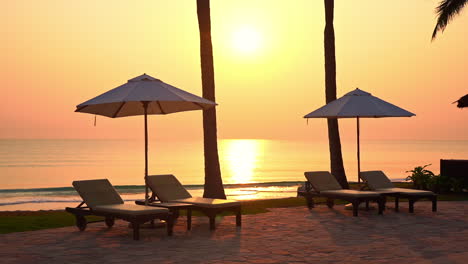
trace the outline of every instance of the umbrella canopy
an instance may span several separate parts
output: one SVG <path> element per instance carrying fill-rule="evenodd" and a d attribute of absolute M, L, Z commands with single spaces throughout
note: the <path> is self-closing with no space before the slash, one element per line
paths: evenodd
<path fill-rule="evenodd" d="M 359 118 L 402 117 L 410 117 L 416 115 L 412 113 L 385 101 L 373 96 L 369 93 L 356 88 L 356 89 L 346 94 L 342 97 L 327 104 L 304 116 L 304 118 L 357 118 L 357 148 L 358 170 L 358 181 L 360 182 L 360 141 L 359 137 L 360 131 Z"/>
<path fill-rule="evenodd" d="M 342 97 L 327 104 L 312 112 L 304 116 L 304 118 L 368 118 L 391 117 L 408 117 L 416 115 L 392 104 L 373 96 L 369 93 L 356 88 L 356 89 L 346 94 Z"/>
<path fill-rule="evenodd" d="M 78 105 L 75 112 L 79 112 L 88 113 L 105 116 L 112 118 L 140 115 L 144 115 L 145 131 L 145 202 L 148 203 L 148 186 L 147 182 L 148 170 L 148 145 L 147 122 L 147 115 L 167 114 L 184 111 L 207 109 L 216 106 L 216 103 L 211 101 L 187 92 L 163 82 L 146 74 L 131 79 L 126 83 L 98 96 Z"/>
<path fill-rule="evenodd" d="M 216 105 L 216 103 L 187 92 L 163 82 L 146 74 L 131 79 L 126 83 L 85 102 L 78 105 L 75 112 L 79 112 L 95 114 L 113 118 L 138 115 L 144 115 L 145 111 L 142 102 L 148 102 L 147 111 L 147 115 L 162 114 L 166 114 L 184 111 L 207 109 Z"/>

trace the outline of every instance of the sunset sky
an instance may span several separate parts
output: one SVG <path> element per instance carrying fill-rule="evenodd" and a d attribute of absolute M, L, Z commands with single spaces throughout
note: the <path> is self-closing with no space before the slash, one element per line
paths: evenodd
<path fill-rule="evenodd" d="M 1 87 L 3 98 L 0 114 L 0 138 L 143 138 L 143 117 L 111 118 L 97 116 L 97 126 L 93 127 L 94 115 L 74 113 L 76 105 L 124 83 L 129 79 L 145 73 L 192 93 L 201 95 L 201 86 L 198 27 L 195 0 L 161 1 L 124 1 L 2 0 L 0 11 L 0 68 Z M 456 18 L 436 40 L 431 43 L 431 35 L 435 22 L 434 8 L 439 1 L 433 0 L 357 1 L 339 0 L 335 2 L 335 23 L 338 97 L 357 87 L 416 114 L 413 118 L 364 119 L 361 123 L 362 139 L 430 139 L 468 140 L 468 109 L 459 109 L 451 102 L 468 93 L 468 10 Z M 256 138 L 293 140 L 326 139 L 326 120 L 309 120 L 308 126 L 302 116 L 325 104 L 323 43 L 324 13 L 323 1 L 298 0 L 286 1 L 258 0 L 211 0 L 212 33 L 214 53 L 219 138 Z M 172 139 L 189 140 L 202 138 L 202 115 L 200 111 L 150 117 L 150 138 L 155 139 Z M 342 139 L 355 139 L 355 120 L 340 120 Z"/>

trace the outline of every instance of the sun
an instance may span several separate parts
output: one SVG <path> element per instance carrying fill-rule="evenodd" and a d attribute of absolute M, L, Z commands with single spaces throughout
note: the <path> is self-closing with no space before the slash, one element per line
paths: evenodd
<path fill-rule="evenodd" d="M 233 47 L 238 51 L 244 53 L 250 53 L 254 52 L 258 50 L 261 43 L 261 37 L 258 31 L 251 27 L 242 27 L 237 29 L 233 34 Z"/>

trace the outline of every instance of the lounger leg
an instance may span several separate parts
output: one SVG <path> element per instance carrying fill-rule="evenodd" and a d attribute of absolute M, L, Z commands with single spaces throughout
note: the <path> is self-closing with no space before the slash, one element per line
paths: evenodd
<path fill-rule="evenodd" d="M 353 216 L 358 216 L 358 214 L 359 202 L 352 202 L 353 208 Z"/>
<path fill-rule="evenodd" d="M 107 226 L 107 227 L 111 228 L 114 224 L 115 223 L 115 219 L 112 217 L 107 217 L 105 218 L 105 222 Z"/>
<path fill-rule="evenodd" d="M 187 208 L 187 230 L 191 230 L 192 218 L 192 210 L 191 208 Z"/>
<path fill-rule="evenodd" d="M 334 199 L 328 198 L 327 199 L 326 203 L 329 208 L 333 208 L 334 206 Z"/>
<path fill-rule="evenodd" d="M 431 198 L 432 202 L 432 212 L 436 212 L 437 210 L 437 196 L 435 196 Z"/>
<path fill-rule="evenodd" d="M 399 197 L 395 197 L 395 211 L 398 212 L 399 210 Z"/>
<path fill-rule="evenodd" d="M 379 209 L 378 210 L 378 214 L 381 215 L 382 215 L 385 208 L 385 202 L 386 202 L 384 197 L 383 197 L 379 199 L 378 202 Z"/>
<path fill-rule="evenodd" d="M 215 222 L 215 214 L 210 214 L 209 217 L 210 230 L 214 230 L 216 229 Z"/>
<path fill-rule="evenodd" d="M 414 213 L 414 206 L 415 200 L 411 199 L 409 199 L 409 211 L 410 213 Z"/>
<path fill-rule="evenodd" d="M 133 239 L 135 240 L 139 240 L 139 233 L 140 223 L 136 222 L 131 222 L 131 223 L 133 230 Z"/>
<path fill-rule="evenodd" d="M 239 208 L 236 215 L 236 226 L 240 227 L 241 225 L 241 214 L 242 216 L 241 212 L 241 208 Z"/>
<path fill-rule="evenodd" d="M 173 213 L 173 218 L 176 219 L 179 217 L 179 209 L 175 208 L 172 213 Z"/>
<path fill-rule="evenodd" d="M 84 231 L 85 230 L 87 226 L 87 222 L 86 218 L 82 215 L 75 215 L 76 219 L 76 225 L 80 231 Z"/>
<path fill-rule="evenodd" d="M 173 214 L 169 214 L 169 215 L 166 220 L 167 224 L 167 234 L 168 236 L 172 236 L 173 234 L 173 229 L 175 218 Z"/>
<path fill-rule="evenodd" d="M 310 209 L 314 208 L 314 203 L 313 199 L 311 195 L 306 195 L 305 198 L 307 203 L 308 209 Z"/>
<path fill-rule="evenodd" d="M 369 200 L 366 200 L 365 203 L 365 208 L 367 212 L 369 209 Z"/>

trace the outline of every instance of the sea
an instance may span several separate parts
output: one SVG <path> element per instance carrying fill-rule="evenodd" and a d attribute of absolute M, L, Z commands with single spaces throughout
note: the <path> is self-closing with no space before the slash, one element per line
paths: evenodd
<path fill-rule="evenodd" d="M 0 139 L 0 211 L 33 210 L 58 210 L 79 204 L 81 199 L 72 187 L 72 181 L 79 180 L 108 178 L 127 203 L 144 198 L 144 145 L 142 140 L 132 139 Z M 297 187 L 304 183 L 304 171 L 329 170 L 329 158 L 328 143 L 324 141 L 305 141 L 250 139 L 221 139 L 218 146 L 222 177 L 228 199 L 245 200 L 296 197 Z M 430 164 L 427 168 L 438 175 L 440 159 L 468 159 L 468 141 L 426 140 L 361 140 L 361 170 L 382 170 L 394 181 L 405 181 L 409 171 L 415 167 Z M 149 174 L 174 174 L 193 196 L 203 196 L 204 170 L 203 141 L 149 141 Z M 357 168 L 356 143 L 352 141 L 342 141 L 345 170 L 349 181 L 357 181 Z"/>

